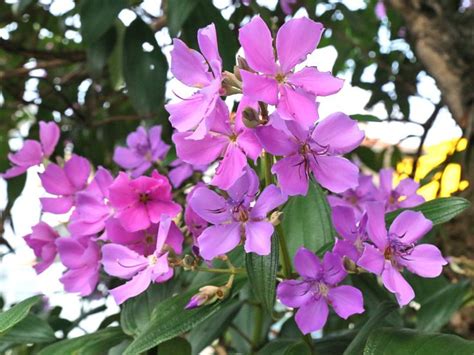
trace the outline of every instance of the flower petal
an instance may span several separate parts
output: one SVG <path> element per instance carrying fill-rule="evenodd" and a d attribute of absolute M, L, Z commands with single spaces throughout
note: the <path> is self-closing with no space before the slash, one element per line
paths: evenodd
<path fill-rule="evenodd" d="M 287 196 L 282 193 L 281 189 L 272 184 L 269 185 L 262 191 L 250 213 L 250 217 L 256 219 L 262 219 L 266 218 L 268 213 L 277 207 L 281 205 L 287 201 Z"/>
<path fill-rule="evenodd" d="M 211 79 L 210 73 L 208 72 L 209 68 L 203 56 L 198 52 L 189 48 L 182 40 L 174 38 L 173 43 L 173 49 L 171 52 L 171 65 L 170 70 L 177 79 L 188 86 L 201 88 L 208 85 Z"/>
<path fill-rule="evenodd" d="M 366 244 L 363 252 L 360 258 L 358 260 L 356 264 L 368 271 L 378 275 L 382 273 L 384 266 L 385 260 L 384 256 L 381 251 L 376 248 L 372 245 Z"/>
<path fill-rule="evenodd" d="M 379 250 L 384 251 L 388 243 L 388 239 L 387 232 L 385 224 L 385 210 L 383 204 L 378 202 L 374 202 L 372 203 L 368 203 L 366 207 L 367 213 L 367 232 L 369 237 Z"/>
<path fill-rule="evenodd" d="M 431 278 L 437 277 L 442 273 L 443 265 L 447 265 L 447 261 L 443 257 L 440 250 L 436 246 L 428 244 L 423 244 L 415 247 L 413 249 L 408 255 L 398 259 L 398 262 L 412 272 L 422 277 Z"/>
<path fill-rule="evenodd" d="M 205 220 L 214 224 L 219 224 L 227 222 L 231 217 L 225 199 L 209 189 L 205 187 L 200 187 L 193 191 L 193 195 L 189 202 L 189 204 L 194 212 L 198 215 Z"/>
<path fill-rule="evenodd" d="M 262 101 L 268 104 L 276 105 L 278 101 L 278 84 L 276 80 L 272 78 L 268 77 L 249 72 L 245 70 L 241 69 L 240 74 L 242 78 L 243 84 L 243 95 L 257 101 Z"/>
<path fill-rule="evenodd" d="M 74 203 L 74 198 L 70 196 L 54 198 L 40 198 L 42 209 L 43 212 L 47 212 L 57 214 L 61 214 L 66 213 L 73 207 Z"/>
<path fill-rule="evenodd" d="M 136 296 L 142 293 L 147 289 L 151 282 L 151 275 L 152 271 L 151 268 L 147 268 L 140 272 L 131 279 L 131 280 L 120 286 L 110 290 L 110 294 L 114 297 L 114 299 L 118 305 L 122 304 L 124 302 L 128 299 Z"/>
<path fill-rule="evenodd" d="M 245 241 L 244 248 L 247 253 L 253 252 L 259 255 L 268 255 L 271 250 L 271 239 L 274 229 L 273 225 L 271 223 L 264 221 L 253 221 L 245 223 L 245 235 L 246 239 Z"/>
<path fill-rule="evenodd" d="M 344 238 L 349 240 L 354 241 L 357 236 L 357 228 L 355 214 L 353 208 L 344 206 L 336 206 L 332 208 L 332 218 L 334 227 L 338 234 Z"/>
<path fill-rule="evenodd" d="M 277 298 L 285 305 L 289 307 L 299 307 L 311 300 L 313 296 L 311 290 L 311 284 L 302 280 L 285 280 L 280 282 L 277 288 Z"/>
<path fill-rule="evenodd" d="M 256 127 L 256 134 L 258 139 L 265 150 L 270 153 L 276 155 L 281 156 L 285 156 L 298 151 L 298 145 L 292 136 L 285 132 L 281 130 L 277 129 L 269 125 L 264 126 Z"/>
<path fill-rule="evenodd" d="M 294 264 L 295 268 L 298 273 L 305 278 L 314 279 L 319 279 L 321 275 L 322 269 L 322 265 L 318 257 L 311 251 L 301 246 L 297 251 L 294 258 Z"/>
<path fill-rule="evenodd" d="M 347 275 L 347 273 L 344 268 L 340 256 L 331 252 L 326 252 L 323 259 L 323 277 L 325 282 L 330 285 L 335 285 L 342 281 Z"/>
<path fill-rule="evenodd" d="M 300 307 L 296 313 L 295 318 L 296 323 L 303 334 L 308 334 L 315 331 L 322 329 L 326 323 L 328 316 L 329 311 L 328 306 L 325 299 L 321 297 L 317 300 L 311 300 L 305 304 Z"/>
<path fill-rule="evenodd" d="M 32 140 L 26 140 L 20 150 L 13 154 L 8 154 L 8 158 L 13 164 L 24 167 L 30 167 L 35 165 L 39 165 L 42 161 L 43 155 L 41 146 L 39 142 Z"/>
<path fill-rule="evenodd" d="M 421 239 L 425 235 L 432 229 L 433 223 L 425 217 L 421 212 L 409 211 L 404 211 L 397 216 L 391 225 L 389 230 L 389 234 L 397 236 L 402 243 L 409 244 L 414 243 Z"/>
<path fill-rule="evenodd" d="M 89 161 L 86 159 L 77 155 L 73 154 L 71 158 L 65 163 L 64 168 L 65 173 L 67 177 L 70 182 L 74 187 L 76 191 L 83 189 L 86 185 L 88 179 L 90 175 L 90 169 L 91 169 Z"/>
<path fill-rule="evenodd" d="M 404 306 L 410 302 L 415 296 L 414 292 L 412 288 L 396 268 L 392 265 L 390 261 L 386 261 L 384 269 L 382 273 L 382 280 L 384 285 L 390 292 L 394 293 L 400 306 Z"/>
<path fill-rule="evenodd" d="M 313 126 L 315 121 L 318 119 L 317 104 L 313 95 L 298 89 L 296 90 L 288 85 L 280 85 L 280 99 L 278 103 L 277 110 L 282 119 L 289 120 L 293 120 L 299 124 L 302 127 L 306 129 Z"/>
<path fill-rule="evenodd" d="M 336 193 L 340 193 L 350 188 L 356 187 L 358 183 L 358 176 L 359 170 L 357 166 L 346 158 L 335 156 L 321 156 L 316 156 L 316 164 L 312 164 L 312 170 L 318 183 L 329 190 Z M 333 173 L 337 171 L 337 175 Z"/>
<path fill-rule="evenodd" d="M 172 138 L 172 139 L 175 144 L 178 157 L 182 160 L 190 164 L 202 165 L 209 164 L 216 160 L 223 152 L 229 143 L 228 137 L 222 136 L 216 136 L 206 135 L 202 140 L 194 140 L 188 139 L 190 132 L 184 133 L 175 133 Z"/>
<path fill-rule="evenodd" d="M 360 314 L 364 312 L 363 297 L 361 291 L 354 287 L 345 285 L 329 289 L 328 297 L 334 310 L 341 318 L 346 319 L 350 316 L 354 314 Z"/>
<path fill-rule="evenodd" d="M 152 224 L 148 215 L 146 206 L 142 204 L 137 204 L 122 210 L 115 215 L 119 220 L 123 228 L 129 232 L 134 232 L 148 228 Z"/>
<path fill-rule="evenodd" d="M 125 279 L 129 279 L 149 266 L 147 258 L 131 250 L 125 246 L 117 244 L 107 244 L 102 247 L 102 262 L 105 272 L 110 275 Z"/>
<path fill-rule="evenodd" d="M 240 243 L 240 223 L 232 223 L 229 224 L 213 226 L 206 228 L 198 238 L 199 249 L 202 257 L 207 260 L 210 260 L 217 256 L 225 254 L 235 248 Z"/>
<path fill-rule="evenodd" d="M 47 122 L 41 121 L 39 123 L 40 129 L 39 127 L 40 141 L 42 146 L 43 154 L 48 157 L 53 153 L 56 146 L 59 140 L 60 134 L 60 130 L 56 123 L 52 122 Z"/>
<path fill-rule="evenodd" d="M 344 84 L 344 80 L 333 76 L 330 72 L 321 72 L 315 67 L 306 67 L 301 70 L 293 74 L 288 77 L 288 81 L 292 84 L 299 86 L 317 96 L 326 96 L 334 94 L 340 91 Z"/>
<path fill-rule="evenodd" d="M 244 169 L 247 165 L 247 159 L 245 155 L 239 147 L 235 144 L 228 144 L 226 152 L 217 169 L 214 177 L 210 183 L 224 190 L 226 190 L 230 188 L 244 172 Z"/>

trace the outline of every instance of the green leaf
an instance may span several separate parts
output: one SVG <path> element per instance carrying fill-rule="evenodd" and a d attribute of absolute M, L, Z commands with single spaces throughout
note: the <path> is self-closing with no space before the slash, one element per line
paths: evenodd
<path fill-rule="evenodd" d="M 232 300 L 227 306 L 192 330 L 189 334 L 188 339 L 192 347 L 192 354 L 198 354 L 215 339 L 226 330 L 243 304 L 237 300 Z"/>
<path fill-rule="evenodd" d="M 293 344 L 294 344 L 294 340 L 288 339 L 277 339 L 266 344 L 257 354 L 260 355 L 284 355 L 287 348 Z"/>
<path fill-rule="evenodd" d="M 418 206 L 408 209 L 422 212 L 424 216 L 432 221 L 434 225 L 445 223 L 461 213 L 472 205 L 469 201 L 460 197 L 448 197 L 444 198 L 440 198 L 426 202 Z M 402 212 L 407 209 L 399 209 L 386 215 L 386 220 L 389 224 Z"/>
<path fill-rule="evenodd" d="M 42 299 L 42 295 L 38 295 L 29 298 L 17 304 L 10 309 L 4 312 L 0 313 L 0 334 L 5 332 L 26 318 L 32 307 L 36 304 Z"/>
<path fill-rule="evenodd" d="M 111 27 L 109 30 L 96 41 L 90 45 L 87 49 L 87 62 L 88 68 L 90 72 L 93 77 L 100 77 L 102 71 L 106 63 L 114 48 L 117 36 L 117 31 L 115 27 Z"/>
<path fill-rule="evenodd" d="M 174 354 L 178 355 L 191 355 L 191 346 L 187 340 L 181 337 L 176 337 L 160 344 L 158 347 L 157 355 L 162 355 Z"/>
<path fill-rule="evenodd" d="M 419 310 L 417 316 L 417 328 L 421 330 L 429 332 L 438 331 L 449 321 L 454 313 L 459 309 L 470 290 L 468 281 L 465 280 L 456 284 L 450 284 L 443 288 L 426 300 Z"/>
<path fill-rule="evenodd" d="M 359 331 L 354 339 L 347 348 L 343 355 L 358 355 L 362 353 L 365 344 L 369 336 L 374 329 L 378 328 L 383 320 L 393 311 L 399 306 L 392 302 L 382 302 L 377 309 L 373 316 L 369 318 L 369 319 Z"/>
<path fill-rule="evenodd" d="M 355 115 L 354 115 L 349 116 L 353 119 L 358 121 L 359 122 L 382 122 L 382 120 L 377 117 L 372 115 L 362 114 L 357 114 Z"/>
<path fill-rule="evenodd" d="M 166 341 L 182 334 L 197 326 L 221 310 L 232 301 L 230 297 L 236 293 L 242 286 L 244 282 L 244 278 L 236 278 L 232 290 L 232 295 L 224 300 L 216 302 L 210 305 L 204 306 L 189 310 L 183 310 L 191 297 L 198 292 L 199 287 L 191 289 L 176 296 L 159 303 L 153 311 L 150 321 L 139 335 L 135 339 L 126 350 L 123 354 L 135 354 L 143 352 L 152 348 Z M 221 280 L 223 278 L 215 278 Z"/>
<path fill-rule="evenodd" d="M 100 38 L 113 24 L 121 10 L 127 7 L 127 0 L 82 0 L 80 9 L 81 25 L 81 33 L 85 42 L 91 44 Z"/>
<path fill-rule="evenodd" d="M 460 337 L 454 335 L 418 332 L 410 329 L 403 329 L 384 328 L 380 329 L 376 329 L 369 337 L 363 352 L 364 355 L 399 354 L 435 355 L 470 355 L 474 353 L 474 342 L 466 340 Z"/>
<path fill-rule="evenodd" d="M 0 336 L 0 342 L 8 342 L 14 344 L 41 343 L 46 343 L 55 341 L 56 339 L 54 331 L 46 321 L 33 314 L 28 314 L 25 318 Z"/>
<path fill-rule="evenodd" d="M 182 0 L 178 1 L 172 1 L 168 2 L 167 11 L 167 23 L 171 38 L 176 37 L 181 28 L 195 8 L 199 1 L 197 0 Z"/>
<path fill-rule="evenodd" d="M 271 315 L 272 313 L 275 300 L 276 278 L 279 260 L 279 255 L 278 236 L 274 233 L 271 243 L 271 251 L 269 255 L 261 256 L 254 253 L 246 253 L 246 267 L 250 285 L 258 301 L 260 301 L 267 312 Z"/>
<path fill-rule="evenodd" d="M 310 355 L 312 354 L 311 350 L 308 345 L 304 342 L 300 341 L 293 344 L 292 344 L 285 350 L 284 355 Z"/>
<path fill-rule="evenodd" d="M 158 112 L 162 106 L 164 99 L 168 66 L 167 61 L 156 41 L 153 33 L 149 27 L 140 18 L 136 18 L 125 31 L 123 51 L 123 72 L 129 96 L 135 108 L 140 114 L 147 115 Z"/>
<path fill-rule="evenodd" d="M 292 260 L 298 248 L 303 246 L 313 251 L 316 251 L 328 244 L 334 241 L 335 235 L 331 220 L 331 214 L 325 193 L 317 183 L 310 182 L 307 196 L 297 196 L 291 197 L 283 210 L 284 214 L 282 224 L 288 246 L 290 257 Z"/>
<path fill-rule="evenodd" d="M 106 352 L 128 338 L 121 330 L 119 327 L 111 327 L 100 330 L 90 334 L 71 339 L 67 339 L 53 344 L 46 347 L 41 350 L 38 355 L 62 355 L 66 354 L 83 355 L 102 355 L 108 353 Z"/>

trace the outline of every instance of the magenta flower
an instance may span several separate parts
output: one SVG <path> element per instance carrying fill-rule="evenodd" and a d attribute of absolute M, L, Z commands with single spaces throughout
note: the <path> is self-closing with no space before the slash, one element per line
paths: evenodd
<path fill-rule="evenodd" d="M 153 163 L 163 159 L 171 147 L 161 139 L 162 126 L 158 125 L 150 128 L 148 131 L 142 127 L 138 127 L 136 131 L 129 134 L 127 138 L 127 148 L 123 147 L 116 147 L 113 158 L 114 162 L 123 168 L 131 171 L 131 176 L 135 178 L 141 175 L 152 166 Z"/>
<path fill-rule="evenodd" d="M 200 255 L 206 260 L 210 260 L 217 256 L 229 252 L 245 239 L 244 248 L 247 253 L 253 252 L 260 255 L 268 255 L 271 247 L 271 238 L 274 228 L 267 218 L 268 213 L 285 202 L 287 198 L 278 187 L 271 185 L 267 186 L 256 200 L 255 204 L 251 207 L 258 190 L 259 181 L 254 171 L 248 167 L 245 173 L 227 192 L 229 197 L 225 199 L 207 188 L 203 187 L 196 189 L 190 201 L 190 206 L 200 217 L 212 224 L 202 232 L 198 239 Z"/>
<path fill-rule="evenodd" d="M 171 168 L 168 174 L 170 181 L 174 188 L 178 188 L 183 182 L 192 176 L 195 171 L 199 171 L 203 172 L 207 169 L 208 165 L 195 165 L 187 163 L 178 158 L 169 165 Z"/>
<path fill-rule="evenodd" d="M 306 130 L 294 122 L 286 121 L 286 129 L 277 129 L 270 125 L 256 128 L 257 135 L 264 149 L 272 154 L 284 157 L 273 165 L 272 172 L 277 175 L 279 183 L 284 193 L 290 195 L 306 195 L 311 172 L 316 180 L 324 187 L 333 192 L 342 192 L 358 185 L 358 168 L 350 161 L 340 156 L 351 151 L 361 143 L 365 134 L 357 127 L 357 122 L 342 113 L 335 113 L 320 122 L 312 129 Z M 277 124 L 279 119 L 277 115 L 273 115 L 272 119 Z"/>
<path fill-rule="evenodd" d="M 54 198 L 47 197 L 40 199 L 43 211 L 53 213 L 59 214 L 68 212 L 74 205 L 75 199 L 75 194 L 85 188 L 90 174 L 90 165 L 88 160 L 82 157 L 73 154 L 71 158 L 65 163 L 63 168 L 53 163 L 49 163 L 43 174 L 39 174 L 42 185 L 47 192 L 60 197 Z"/>
<path fill-rule="evenodd" d="M 174 224 L 169 217 L 163 217 L 159 225 L 155 251 L 151 255 L 143 256 L 121 244 L 105 244 L 102 249 L 103 256 L 102 261 L 105 272 L 110 275 L 129 280 L 124 284 L 116 288 L 109 290 L 118 305 L 129 299 L 136 296 L 143 292 L 147 289 L 151 282 L 160 283 L 169 280 L 173 275 L 173 270 L 168 263 L 168 259 L 169 247 L 173 248 L 174 252 L 181 253 L 183 240 L 184 238 L 179 230 Z"/>
<path fill-rule="evenodd" d="M 257 159 L 261 152 L 261 146 L 256 137 L 253 131 L 246 128 L 236 122 L 230 121 L 227 107 L 224 105 L 220 107 L 227 113 L 223 116 L 227 120 L 219 121 L 215 121 L 208 134 L 199 140 L 191 140 L 191 132 L 179 133 L 175 133 L 172 139 L 175 144 L 178 157 L 182 160 L 190 164 L 199 165 L 207 165 L 222 157 L 215 175 L 210 183 L 225 190 L 231 187 L 244 172 L 246 167 L 248 166 L 247 157 L 253 160 Z"/>
<path fill-rule="evenodd" d="M 190 97 L 178 103 L 173 103 L 165 105 L 166 110 L 170 113 L 170 122 L 177 131 L 182 132 L 195 130 L 190 139 L 201 139 L 207 132 L 209 127 L 213 120 L 220 119 L 219 113 L 216 109 L 216 105 L 224 103 L 220 97 L 224 93 L 221 87 L 222 77 L 222 61 L 218 51 L 217 38 L 214 23 L 198 31 L 198 42 L 202 55 L 198 52 L 187 47 L 185 43 L 178 39 L 173 40 L 173 49 L 171 52 L 171 71 L 176 78 L 187 86 L 193 87 L 199 90 Z"/>
<path fill-rule="evenodd" d="M 90 295 L 94 290 L 99 280 L 100 258 L 100 249 L 96 242 L 88 237 L 69 237 L 56 239 L 56 243 L 61 262 L 68 270 L 59 280 L 63 283 L 64 287 L 67 292 L 76 292 L 83 296 Z"/>
<path fill-rule="evenodd" d="M 201 234 L 209 225 L 207 221 L 199 216 L 192 208 L 190 202 L 193 197 L 196 190 L 202 187 L 205 187 L 205 183 L 199 182 L 189 193 L 186 197 L 186 207 L 184 215 L 184 219 L 186 226 L 188 230 L 191 234 L 196 242 L 196 238 L 198 238 Z"/>
<path fill-rule="evenodd" d="M 172 201 L 171 186 L 167 178 L 154 171 L 151 177 L 142 176 L 136 179 L 131 180 L 128 175 L 122 172 L 115 180 L 109 189 L 109 198 L 111 206 L 116 209 L 116 213 L 115 217 L 119 220 L 123 228 L 130 232 L 146 229 L 153 223 L 158 223 L 162 215 L 175 216 L 181 211 L 181 207 L 176 203 Z"/>
<path fill-rule="evenodd" d="M 55 242 L 59 235 L 54 229 L 44 222 L 39 222 L 38 224 L 32 227 L 32 233 L 24 237 L 27 244 L 33 251 L 39 262 L 33 266 L 37 274 L 39 274 L 46 270 L 54 261 L 57 253 L 57 250 Z"/>
<path fill-rule="evenodd" d="M 436 246 L 428 244 L 415 245 L 432 227 L 432 222 L 424 217 L 421 212 L 407 211 L 402 212 L 393 222 L 388 231 L 385 225 L 383 204 L 378 202 L 367 205 L 367 211 L 368 217 L 367 230 L 370 240 L 374 245 L 366 244 L 362 256 L 358 261 L 358 265 L 371 272 L 381 276 L 384 285 L 390 292 L 394 293 L 400 306 L 408 304 L 415 296 L 412 288 L 400 273 L 405 268 L 421 277 L 434 278 L 441 274 L 443 265 L 447 264 L 440 251 Z"/>
<path fill-rule="evenodd" d="M 348 189 L 338 195 L 328 195 L 328 202 L 332 208 L 339 206 L 344 206 L 352 208 L 357 219 L 360 219 L 365 211 L 365 206 L 367 202 L 376 201 L 378 198 L 378 192 L 372 180 L 371 176 L 363 174 L 360 174 L 358 180 L 358 185 L 354 188 Z"/>
<path fill-rule="evenodd" d="M 9 153 L 8 158 L 13 166 L 0 176 L 6 179 L 14 177 L 25 173 L 27 169 L 33 166 L 41 164 L 45 158 L 48 158 L 54 151 L 59 139 L 60 133 L 59 127 L 53 122 L 47 123 L 43 121 L 39 122 L 40 130 L 40 141 L 32 140 L 26 140 L 22 148 L 17 152 L 13 154 Z"/>
<path fill-rule="evenodd" d="M 343 239 L 337 238 L 333 250 L 333 252 L 341 257 L 345 256 L 355 262 L 357 262 L 363 251 L 367 240 L 368 239 L 366 230 L 367 218 L 365 214 L 359 219 L 357 219 L 353 208 L 344 206 L 337 206 L 332 208 L 332 218 L 334 227 L 339 235 Z"/>
<path fill-rule="evenodd" d="M 317 115 L 315 96 L 324 96 L 333 94 L 339 91 L 343 85 L 343 80 L 334 77 L 328 72 L 320 72 L 314 67 L 307 67 L 295 73 L 294 69 L 296 65 L 304 61 L 308 55 L 316 49 L 323 31 L 323 25 L 306 18 L 292 19 L 284 24 L 279 30 L 276 37 L 276 50 L 278 63 L 275 59 L 271 32 L 261 17 L 257 16 L 239 30 L 239 40 L 243 48 L 246 60 L 253 72 L 242 70 L 240 72 L 243 82 L 243 95 L 249 97 L 255 101 L 260 101 L 277 106 L 278 112 L 283 119 L 296 121 L 305 128 L 312 126 Z"/>
<path fill-rule="evenodd" d="M 337 315 L 345 319 L 354 314 L 359 314 L 364 312 L 362 292 L 354 287 L 345 285 L 337 286 L 347 275 L 340 258 L 336 255 L 329 252 L 324 255 L 322 264 L 317 256 L 308 249 L 301 247 L 297 252 L 294 259 L 295 270 L 301 275 L 301 280 L 284 280 L 277 286 L 277 296 L 284 305 L 298 309 L 295 316 L 296 324 L 304 335 L 323 328 L 327 320 L 329 311 L 328 304 L 332 306 Z"/>
<path fill-rule="evenodd" d="M 109 187 L 113 182 L 113 178 L 109 171 L 101 167 L 99 167 L 94 178 L 85 190 L 77 193 L 75 197 L 75 209 L 71 216 L 68 226 L 68 230 L 75 236 L 79 236 L 94 235 L 104 230 L 106 220 L 112 215 L 112 210 L 108 201 Z"/>
<path fill-rule="evenodd" d="M 385 201 L 385 208 L 387 212 L 393 211 L 400 208 L 407 208 L 417 206 L 425 201 L 423 197 L 417 194 L 417 191 L 419 187 L 419 183 L 410 178 L 406 178 L 400 181 L 396 187 L 393 186 L 393 180 L 394 170 L 390 168 L 386 169 L 382 169 L 379 173 L 380 181 L 379 194 L 378 201 Z"/>

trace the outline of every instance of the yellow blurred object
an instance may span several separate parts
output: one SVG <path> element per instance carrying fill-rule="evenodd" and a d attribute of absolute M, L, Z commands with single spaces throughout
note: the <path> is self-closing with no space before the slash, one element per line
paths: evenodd
<path fill-rule="evenodd" d="M 465 180 L 461 181 L 461 165 L 457 163 L 449 163 L 442 172 L 436 172 L 429 182 L 420 187 L 418 193 L 424 197 L 428 201 L 440 197 L 449 197 L 455 192 L 464 190 L 469 186 L 469 182 Z M 424 153 L 418 160 L 416 172 L 414 178 L 415 181 L 419 182 L 428 176 L 433 169 L 445 162 L 448 157 L 456 152 L 460 152 L 466 149 L 468 142 L 465 138 L 446 141 L 429 147 L 424 147 Z M 398 174 L 394 182 L 397 183 L 412 173 L 414 160 L 413 158 L 405 158 L 397 164 L 396 170 Z"/>

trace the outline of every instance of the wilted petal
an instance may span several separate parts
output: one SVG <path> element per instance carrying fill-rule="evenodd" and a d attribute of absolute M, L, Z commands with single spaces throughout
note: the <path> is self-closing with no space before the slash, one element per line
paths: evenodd
<path fill-rule="evenodd" d="M 389 234 L 398 237 L 400 241 L 406 244 L 414 243 L 421 239 L 425 235 L 432 229 L 433 223 L 425 217 L 421 212 L 409 211 L 404 211 L 398 216 L 397 216 L 391 225 L 389 230 Z"/>
<path fill-rule="evenodd" d="M 272 105 L 276 105 L 278 101 L 278 84 L 276 80 L 272 78 L 264 76 L 249 72 L 245 70 L 241 69 L 240 74 L 242 78 L 243 84 L 243 95 L 249 97 L 254 100 L 258 101 L 262 101 Z"/>
<path fill-rule="evenodd" d="M 246 252 L 248 253 L 252 252 L 261 255 L 268 255 L 271 250 L 271 239 L 274 229 L 273 225 L 270 223 L 265 221 L 255 222 L 257 221 L 252 221 L 245 224 L 245 236 L 246 238 L 244 246 Z"/>
<path fill-rule="evenodd" d="M 312 170 L 318 183 L 329 190 L 336 193 L 340 193 L 350 188 L 356 187 L 358 183 L 358 176 L 359 170 L 357 166 L 347 159 L 339 156 L 317 156 L 315 159 L 317 164 L 312 164 Z M 337 174 L 333 173 L 337 171 Z"/>
<path fill-rule="evenodd" d="M 272 42 L 272 34 L 267 26 L 260 16 L 255 16 L 250 22 L 242 27 L 239 31 L 239 41 L 244 51 L 246 60 L 250 67 L 256 71 L 268 74 L 273 74 L 276 72 L 276 68 Z"/>
<path fill-rule="evenodd" d="M 319 279 L 321 275 L 322 269 L 322 265 L 318 257 L 311 251 L 301 246 L 297 251 L 294 258 L 294 264 L 295 268 L 298 273 L 305 278 L 314 279 Z"/>
<path fill-rule="evenodd" d="M 52 122 L 47 122 L 42 121 L 39 122 L 40 130 L 39 128 L 40 140 L 41 144 L 44 155 L 48 157 L 53 153 L 56 146 L 58 142 L 60 135 L 60 130 L 56 123 Z"/>
<path fill-rule="evenodd" d="M 329 311 L 326 301 L 322 297 L 317 300 L 311 300 L 305 304 L 300 307 L 296 313 L 295 320 L 299 328 L 303 334 L 308 334 L 315 331 L 322 329 L 326 323 Z"/>
<path fill-rule="evenodd" d="M 350 286 L 339 286 L 329 290 L 328 297 L 334 310 L 341 318 L 346 319 L 350 316 L 354 314 L 360 314 L 364 312 L 363 297 L 361 291 L 354 287 Z"/>
<path fill-rule="evenodd" d="M 448 262 L 443 257 L 440 250 L 436 246 L 428 244 L 424 244 L 413 247 L 413 250 L 403 257 L 398 259 L 398 262 L 412 272 L 422 277 L 431 278 L 437 277 L 441 274 L 443 267 Z"/>
<path fill-rule="evenodd" d="M 392 265 L 390 261 L 386 261 L 384 269 L 382 273 L 382 280 L 384 285 L 390 292 L 394 293 L 400 306 L 404 306 L 410 302 L 415 296 L 414 292 L 412 288 L 396 268 Z"/>
<path fill-rule="evenodd" d="M 312 134 L 312 137 L 319 147 L 326 147 L 331 154 L 344 154 L 351 151 L 360 145 L 364 138 L 364 132 L 359 129 L 358 126 L 357 121 L 351 119 L 343 113 L 337 111 L 318 123 Z"/>
<path fill-rule="evenodd" d="M 306 59 L 307 55 L 315 50 L 320 40 L 324 28 L 321 23 L 317 23 L 307 18 L 303 17 L 304 18 L 293 19 L 285 23 L 279 30 L 276 37 L 276 46 L 281 69 L 283 73 L 287 73 L 297 65 Z"/>
<path fill-rule="evenodd" d="M 225 254 L 235 248 L 240 243 L 240 223 L 232 223 L 229 224 L 213 226 L 206 228 L 198 238 L 199 249 L 202 257 L 207 260 L 210 260 L 217 256 Z"/>
<path fill-rule="evenodd" d="M 317 68 L 313 67 L 307 67 L 302 69 L 302 70 L 290 75 L 287 79 L 290 83 L 301 87 L 317 96 L 326 96 L 334 94 L 340 91 L 344 84 L 344 80 L 333 76 L 330 72 L 320 72 Z"/>

